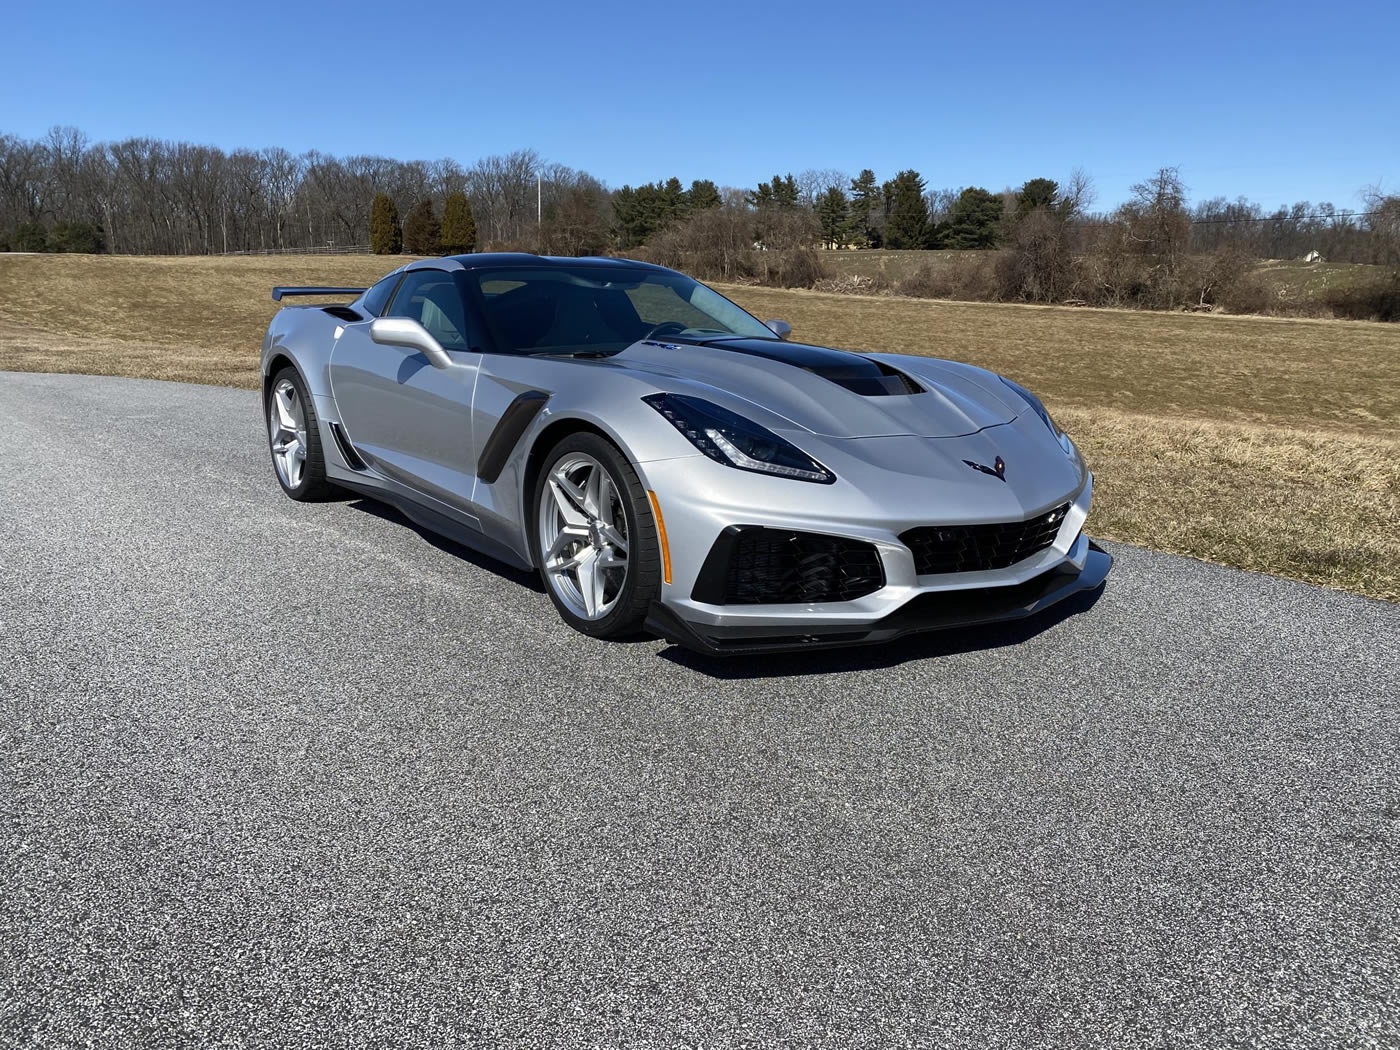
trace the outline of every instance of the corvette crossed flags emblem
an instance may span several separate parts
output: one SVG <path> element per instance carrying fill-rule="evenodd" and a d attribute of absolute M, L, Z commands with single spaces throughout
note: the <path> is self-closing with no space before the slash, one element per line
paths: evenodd
<path fill-rule="evenodd" d="M 997 478 L 1001 480 L 1005 483 L 1005 463 L 1001 456 L 997 456 L 992 467 L 970 460 L 963 461 L 967 466 L 986 474 Z"/>

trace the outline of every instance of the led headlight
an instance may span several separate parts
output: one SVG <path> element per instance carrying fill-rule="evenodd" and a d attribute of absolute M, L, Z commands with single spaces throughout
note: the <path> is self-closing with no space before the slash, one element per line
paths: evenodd
<path fill-rule="evenodd" d="M 1065 453 L 1071 456 L 1075 455 L 1075 448 L 1073 443 L 1065 432 L 1061 430 L 1053 420 L 1043 403 L 1036 395 L 1008 378 L 1001 376 L 1001 381 L 1018 394 L 1034 411 L 1050 430 Z"/>
<path fill-rule="evenodd" d="M 738 469 L 822 484 L 832 484 L 836 479 L 833 473 L 789 442 L 756 423 L 703 399 L 677 394 L 659 393 L 646 396 L 641 399 L 656 410 L 708 458 Z"/>

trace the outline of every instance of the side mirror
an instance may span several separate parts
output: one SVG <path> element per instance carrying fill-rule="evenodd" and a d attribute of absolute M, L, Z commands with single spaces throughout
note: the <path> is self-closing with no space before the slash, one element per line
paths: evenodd
<path fill-rule="evenodd" d="M 779 339 L 786 340 L 792 331 L 792 327 L 788 322 L 777 319 L 772 319 L 764 322 L 768 328 L 772 330 Z"/>
<path fill-rule="evenodd" d="M 435 368 L 448 369 L 455 367 L 453 361 L 438 341 L 418 322 L 408 318 L 396 317 L 382 317 L 372 321 L 368 330 L 371 340 L 378 344 L 394 346 L 421 352 Z"/>

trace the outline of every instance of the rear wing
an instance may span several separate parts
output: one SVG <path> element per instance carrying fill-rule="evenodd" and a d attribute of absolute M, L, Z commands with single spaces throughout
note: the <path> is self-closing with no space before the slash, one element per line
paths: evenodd
<path fill-rule="evenodd" d="M 362 287 L 298 286 L 277 286 L 272 289 L 272 297 L 274 301 L 280 301 L 286 296 L 358 296 L 368 290 Z"/>

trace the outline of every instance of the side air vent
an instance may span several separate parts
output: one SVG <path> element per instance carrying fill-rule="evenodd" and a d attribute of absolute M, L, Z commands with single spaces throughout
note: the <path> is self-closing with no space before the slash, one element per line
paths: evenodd
<path fill-rule="evenodd" d="M 356 471 L 363 471 L 367 469 L 367 465 L 360 456 L 344 431 L 340 423 L 332 421 L 329 425 L 340 452 L 347 466 Z"/>
<path fill-rule="evenodd" d="M 365 319 L 359 312 L 345 305 L 335 305 L 323 307 L 325 312 L 337 318 L 351 323 L 361 321 Z"/>

